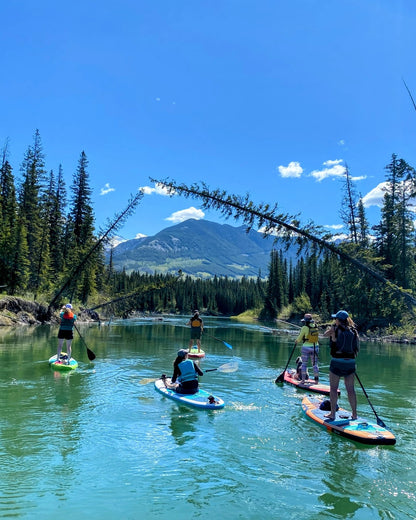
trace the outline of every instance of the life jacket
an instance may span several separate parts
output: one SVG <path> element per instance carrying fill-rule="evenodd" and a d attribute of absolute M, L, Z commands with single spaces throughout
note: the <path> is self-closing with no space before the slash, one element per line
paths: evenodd
<path fill-rule="evenodd" d="M 192 361 L 188 359 L 179 363 L 178 368 L 179 368 L 181 373 L 179 377 L 178 376 L 178 381 L 181 382 L 197 380 L 197 374 L 195 370 L 193 361 Z"/>
<path fill-rule="evenodd" d="M 304 337 L 304 342 L 306 342 L 311 343 L 315 345 L 318 344 L 319 338 L 318 340 L 319 334 L 319 330 L 316 324 L 312 327 L 308 325 L 308 335 Z"/>
<path fill-rule="evenodd" d="M 336 333 L 336 342 L 331 342 L 331 356 L 335 358 L 341 358 L 352 359 L 356 357 L 359 350 L 359 346 L 358 335 L 355 329 L 349 327 L 345 328 L 338 327 Z"/>
<path fill-rule="evenodd" d="M 76 315 L 75 315 L 71 312 L 66 313 L 62 312 L 60 315 L 61 320 L 60 325 L 60 329 L 63 330 L 72 330 L 76 319 Z"/>
<path fill-rule="evenodd" d="M 191 327 L 194 328 L 200 328 L 202 324 L 202 320 L 199 318 L 195 318 L 195 317 L 191 319 Z"/>

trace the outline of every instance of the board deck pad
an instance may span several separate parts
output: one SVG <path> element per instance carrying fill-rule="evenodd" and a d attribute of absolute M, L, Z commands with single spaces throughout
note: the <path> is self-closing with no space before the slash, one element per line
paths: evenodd
<path fill-rule="evenodd" d="M 329 432 L 339 435 L 360 443 L 374 445 L 393 445 L 397 442 L 394 434 L 386 428 L 380 426 L 374 421 L 360 417 L 354 420 L 351 419 L 351 415 L 347 410 L 340 408 L 336 413 L 335 420 L 331 421 L 325 415 L 329 413 L 327 410 L 321 410 L 319 407 L 323 399 L 316 396 L 305 396 L 302 402 L 302 409 L 308 419 L 313 421 Z"/>
<path fill-rule="evenodd" d="M 209 409 L 220 409 L 224 407 L 225 403 L 221 398 L 215 396 L 200 388 L 196 394 L 177 394 L 174 389 L 166 388 L 165 381 L 167 385 L 171 382 L 170 378 L 157 379 L 154 384 L 156 390 L 163 395 L 174 400 L 196 408 Z"/>

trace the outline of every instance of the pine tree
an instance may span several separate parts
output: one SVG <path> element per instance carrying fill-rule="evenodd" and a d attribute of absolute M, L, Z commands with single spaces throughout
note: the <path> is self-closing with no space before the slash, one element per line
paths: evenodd
<path fill-rule="evenodd" d="M 41 203 L 42 190 L 45 186 L 45 181 L 44 158 L 39 130 L 36 130 L 33 145 L 29 147 L 26 153 L 21 167 L 22 175 L 22 182 L 20 188 L 18 200 L 19 202 L 19 213 L 20 223 L 25 229 L 29 267 L 29 271 L 28 290 L 36 292 L 42 281 L 42 275 L 39 270 L 43 258 L 42 229 L 43 207 Z"/>

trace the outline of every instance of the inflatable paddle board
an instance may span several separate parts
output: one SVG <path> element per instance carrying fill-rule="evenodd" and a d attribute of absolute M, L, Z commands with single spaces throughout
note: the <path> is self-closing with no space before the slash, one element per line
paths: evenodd
<path fill-rule="evenodd" d="M 55 355 L 50 358 L 49 359 L 49 363 L 51 367 L 55 370 L 64 371 L 68 371 L 76 369 L 78 366 L 78 364 L 76 360 L 72 358 L 70 359 L 69 364 L 64 363 L 67 359 L 67 354 L 64 352 L 62 352 L 59 361 L 57 361 L 57 355 Z"/>
<path fill-rule="evenodd" d="M 331 421 L 324 416 L 329 413 L 327 410 L 321 410 L 320 405 L 323 400 L 317 396 L 305 396 L 302 402 L 302 408 L 307 418 L 315 422 L 330 433 L 336 434 L 357 442 L 370 445 L 395 445 L 396 439 L 392 432 L 372 421 L 359 417 L 353 421 L 351 418 L 351 414 L 347 411 L 341 408 L 336 412 L 335 420 Z"/>
<path fill-rule="evenodd" d="M 199 387 L 197 394 L 182 394 L 176 393 L 174 389 L 167 388 L 166 384 L 171 382 L 171 378 L 160 378 L 154 382 L 155 389 L 163 395 L 178 402 L 197 408 L 206 409 L 222 409 L 225 405 L 223 400 L 210 394 Z"/>
<path fill-rule="evenodd" d="M 196 359 L 205 357 L 205 353 L 201 348 L 199 353 L 197 348 L 192 348 L 188 353 L 188 357 Z"/>
<path fill-rule="evenodd" d="M 284 377 L 284 381 L 297 387 L 298 388 L 312 392 L 322 394 L 329 395 L 330 391 L 329 385 L 319 383 L 315 383 L 314 379 L 307 379 L 303 385 L 299 380 L 294 378 L 296 372 L 293 368 L 285 371 Z M 340 395 L 340 391 L 338 388 L 338 395 Z"/>

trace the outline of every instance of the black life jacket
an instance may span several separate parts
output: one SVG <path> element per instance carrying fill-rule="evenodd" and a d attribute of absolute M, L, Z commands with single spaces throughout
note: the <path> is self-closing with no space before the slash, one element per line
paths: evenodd
<path fill-rule="evenodd" d="M 343 358 L 352 359 L 357 356 L 359 350 L 359 346 L 358 335 L 355 329 L 350 327 L 343 328 L 339 326 L 336 331 L 336 342 L 331 342 L 331 356 L 335 358 Z"/>

